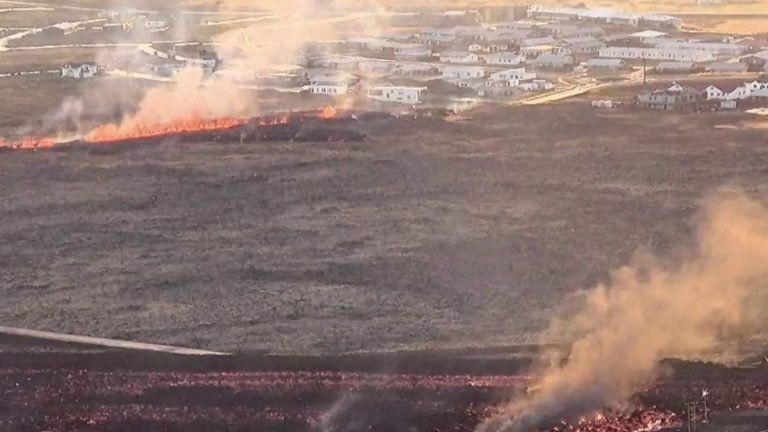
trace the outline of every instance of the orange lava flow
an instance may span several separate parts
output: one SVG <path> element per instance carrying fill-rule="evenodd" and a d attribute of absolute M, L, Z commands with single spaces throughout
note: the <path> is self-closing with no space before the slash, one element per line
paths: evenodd
<path fill-rule="evenodd" d="M 320 112 L 320 117 L 323 119 L 333 119 L 338 117 L 338 111 L 335 107 L 331 106 L 325 106 Z"/>
<path fill-rule="evenodd" d="M 250 119 L 228 117 L 209 119 L 200 118 L 196 117 L 168 122 L 147 124 L 134 121 L 127 121 L 120 125 L 112 124 L 104 124 L 95 128 L 83 137 L 82 141 L 93 144 L 106 144 L 137 139 L 153 138 L 177 134 L 226 130 L 249 123 Z M 35 150 L 52 148 L 65 143 L 53 138 L 25 138 L 18 141 L 5 141 L 0 138 L 0 149 Z M 258 120 L 258 126 L 269 126 L 286 124 L 291 120 L 287 114 L 279 116 L 265 117 Z M 326 120 L 338 118 L 339 111 L 330 105 L 320 110 L 311 113 L 308 117 L 320 118 Z"/>
<path fill-rule="evenodd" d="M 106 124 L 98 127 L 93 130 L 84 137 L 84 141 L 91 143 L 106 143 L 141 138 L 149 138 L 181 133 L 200 132 L 229 129 L 244 124 L 248 120 L 233 118 L 203 119 L 192 118 L 165 123 L 151 124 L 136 124 L 124 125 Z"/>
<path fill-rule="evenodd" d="M 0 139 L 0 149 L 6 148 L 11 149 L 28 150 L 49 149 L 55 147 L 58 143 L 58 141 L 52 138 L 42 138 L 38 139 L 30 138 L 25 138 L 14 142 L 10 142 Z"/>

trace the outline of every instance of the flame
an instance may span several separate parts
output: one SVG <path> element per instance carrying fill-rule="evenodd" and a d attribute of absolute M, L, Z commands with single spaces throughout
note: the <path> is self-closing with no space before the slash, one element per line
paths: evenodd
<path fill-rule="evenodd" d="M 322 109 L 320 113 L 320 117 L 327 120 L 330 119 L 334 119 L 338 117 L 338 111 L 335 107 L 331 106 L 327 106 Z"/>
<path fill-rule="evenodd" d="M 161 123 L 141 123 L 132 118 L 120 124 L 108 123 L 97 127 L 83 136 L 82 141 L 93 144 L 109 144 L 128 140 L 161 137 L 169 135 L 200 132 L 225 130 L 244 125 L 252 120 L 241 118 L 231 118 L 227 117 L 208 119 L 195 116 L 190 118 Z M 22 150 L 35 150 L 52 148 L 65 143 L 63 141 L 53 138 L 25 138 L 18 141 L 11 142 L 0 139 L 0 149 L 4 148 Z M 286 124 L 291 120 L 289 115 L 285 114 L 260 118 L 256 124 L 260 126 L 272 126 Z M 339 115 L 339 111 L 330 105 L 320 110 L 302 116 L 320 118 L 325 120 L 336 119 Z"/>
<path fill-rule="evenodd" d="M 0 139 L 0 149 L 5 148 L 23 150 L 30 150 L 47 149 L 55 147 L 58 143 L 57 139 L 49 138 L 42 138 L 38 139 L 30 138 L 25 138 L 14 142 L 10 142 Z"/>
<path fill-rule="evenodd" d="M 85 135 L 84 141 L 91 143 L 106 143 L 141 138 L 149 138 L 182 133 L 199 132 L 229 129 L 244 124 L 248 120 L 233 118 L 225 118 L 209 119 L 191 118 L 166 123 L 146 124 L 131 122 L 122 125 L 106 124 L 98 127 Z"/>

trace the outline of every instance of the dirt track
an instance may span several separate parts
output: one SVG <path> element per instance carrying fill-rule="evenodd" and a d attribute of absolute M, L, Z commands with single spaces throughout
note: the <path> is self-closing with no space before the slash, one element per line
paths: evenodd
<path fill-rule="evenodd" d="M 739 185 L 763 197 L 768 176 L 768 149 L 764 130 L 744 127 L 738 114 L 679 115 L 625 111 L 596 111 L 577 100 L 559 105 L 477 111 L 467 122 L 432 119 L 363 122 L 357 127 L 371 138 L 361 143 L 164 144 L 113 152 L 0 152 L 0 220 L 0 286 L 3 298 L 0 321 L 6 325 L 225 350 L 260 350 L 283 353 L 350 352 L 435 347 L 508 345 L 533 341 L 546 325 L 547 316 L 566 293 L 593 285 L 642 246 L 662 253 L 688 241 L 689 218 L 703 195 L 722 185 Z"/>

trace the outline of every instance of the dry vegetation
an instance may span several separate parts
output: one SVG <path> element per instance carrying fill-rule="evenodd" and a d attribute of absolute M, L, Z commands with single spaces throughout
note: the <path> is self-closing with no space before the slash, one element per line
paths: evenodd
<path fill-rule="evenodd" d="M 165 144 L 109 154 L 76 152 L 1 153 L 0 168 L 11 181 L 0 186 L 4 198 L 0 213 L 0 281 L 6 306 L 0 313 L 0 322 L 13 325 L 226 349 L 262 349 L 274 352 L 307 353 L 525 343 L 532 341 L 545 326 L 550 311 L 565 294 L 594 284 L 641 246 L 664 252 L 686 241 L 687 221 L 703 194 L 722 185 L 739 184 L 756 193 L 764 193 L 768 155 L 764 131 L 757 129 L 736 130 L 714 126 L 740 123 L 744 116 L 715 114 L 684 116 L 649 112 L 591 110 L 583 100 L 552 106 L 490 109 L 473 112 L 470 120 L 404 119 L 359 124 L 372 138 L 366 143 Z"/>

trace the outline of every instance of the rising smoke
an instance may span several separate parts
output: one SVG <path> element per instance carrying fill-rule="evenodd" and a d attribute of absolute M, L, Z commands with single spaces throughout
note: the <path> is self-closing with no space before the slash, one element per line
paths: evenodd
<path fill-rule="evenodd" d="M 261 114 L 262 108 L 254 85 L 243 85 L 240 75 L 221 73 L 210 75 L 195 67 L 189 67 L 176 75 L 168 82 L 158 82 L 148 86 L 136 103 L 135 94 L 116 95 L 113 81 L 85 88 L 79 100 L 69 99 L 44 119 L 45 129 L 60 136 L 88 136 L 91 127 L 85 117 L 94 114 L 111 117 L 111 123 L 100 127 L 98 131 L 114 135 L 126 134 L 144 125 L 159 124 L 196 118 L 204 119 L 233 117 L 242 118 Z M 210 30 L 217 33 L 208 49 L 213 49 L 225 69 L 247 72 L 251 77 L 266 76 L 284 66 L 297 64 L 308 44 L 338 41 L 351 33 L 373 36 L 384 30 L 385 10 L 374 0 L 342 0 L 328 1 L 306 0 L 286 0 L 270 2 L 259 2 L 258 6 L 265 14 L 247 25 L 230 30 L 223 30 L 214 26 Z M 146 61 L 146 55 L 137 50 L 111 50 L 99 55 L 99 63 L 115 63 L 117 58 L 126 69 L 141 69 Z M 216 2 L 218 10 L 223 13 L 247 6 L 252 8 L 253 2 L 234 0 Z M 101 111 L 96 113 L 73 109 L 84 105 L 83 100 L 98 100 Z M 183 37 L 195 37 L 190 29 L 184 28 Z M 339 99 L 335 102 L 343 106 L 351 101 Z M 118 118 L 114 118 L 114 112 L 123 112 Z M 115 6 L 127 6 L 122 0 Z M 175 11 L 175 15 L 181 15 L 182 10 Z"/>
<path fill-rule="evenodd" d="M 552 335 L 562 340 L 567 360 L 545 368 L 532 394 L 511 402 L 500 415 L 477 429 L 483 432 L 519 431 L 545 427 L 561 420 L 573 419 L 606 408 L 621 408 L 637 392 L 658 377 L 660 360 L 672 357 L 702 359 L 727 343 L 755 336 L 760 329 L 760 310 L 765 303 L 761 295 L 768 285 L 768 208 L 741 192 L 719 192 L 706 200 L 697 218 L 696 245 L 679 263 L 670 264 L 646 254 L 637 257 L 628 265 L 613 272 L 608 283 L 583 293 L 576 299 L 577 311 L 571 319 L 555 321 L 551 328 Z"/>

